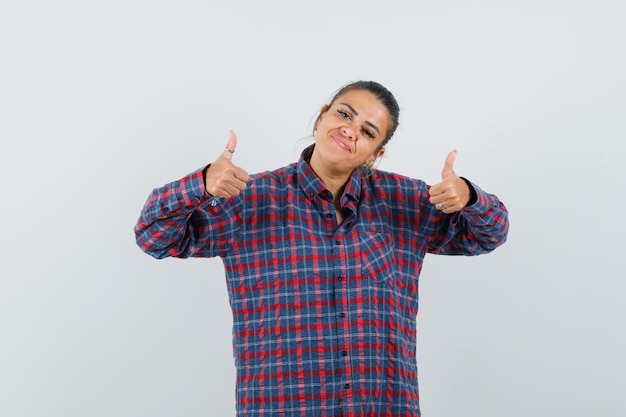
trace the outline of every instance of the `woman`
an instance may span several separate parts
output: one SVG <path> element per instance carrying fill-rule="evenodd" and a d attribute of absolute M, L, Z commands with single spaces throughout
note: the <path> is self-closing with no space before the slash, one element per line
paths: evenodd
<path fill-rule="evenodd" d="M 453 172 L 454 150 L 446 159 L 440 183 L 430 187 L 422 181 L 370 168 L 398 126 L 399 108 L 394 96 L 377 82 L 361 81 L 342 87 L 329 104 L 322 107 L 314 128 L 315 143 L 304 150 L 298 162 L 277 170 L 250 176 L 232 161 L 237 141 L 232 131 L 225 151 L 209 166 L 152 192 L 135 227 L 138 245 L 153 257 L 221 257 L 224 263 L 233 318 L 233 343 L 237 374 L 237 416 L 420 416 L 416 359 L 416 317 L 418 310 L 418 279 L 425 253 L 475 255 L 490 252 L 505 241 L 509 227 L 506 207 L 496 198 Z"/>

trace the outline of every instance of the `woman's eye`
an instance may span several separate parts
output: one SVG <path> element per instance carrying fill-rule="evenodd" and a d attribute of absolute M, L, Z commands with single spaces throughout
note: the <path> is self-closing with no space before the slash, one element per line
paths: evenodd
<path fill-rule="evenodd" d="M 342 118 L 350 118 L 350 115 L 346 112 L 340 109 L 337 110 L 337 111 Z"/>
<path fill-rule="evenodd" d="M 374 136 L 373 132 L 368 129 L 364 129 L 363 131 L 366 136 L 372 139 L 374 139 L 375 135 Z"/>

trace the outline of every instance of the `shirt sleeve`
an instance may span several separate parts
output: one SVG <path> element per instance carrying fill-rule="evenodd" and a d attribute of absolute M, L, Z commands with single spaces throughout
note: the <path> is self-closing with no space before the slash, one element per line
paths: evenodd
<path fill-rule="evenodd" d="M 506 241 L 509 228 L 508 211 L 504 204 L 494 195 L 487 193 L 474 184 L 470 183 L 476 194 L 476 198 L 473 204 L 467 206 L 460 211 L 452 214 L 446 214 L 439 211 L 431 204 L 427 204 L 424 208 L 428 218 L 433 220 L 434 224 L 429 229 L 434 233 L 429 240 L 431 244 L 428 251 L 435 254 L 454 255 L 477 255 L 491 252 Z"/>
<path fill-rule="evenodd" d="M 174 182 L 153 190 L 143 208 L 134 229 L 137 244 L 146 253 L 158 259 L 169 257 L 207 257 L 222 256 L 227 253 L 236 237 L 239 221 L 237 198 L 224 199 L 212 196 L 205 191 L 203 169 L 200 169 Z"/>

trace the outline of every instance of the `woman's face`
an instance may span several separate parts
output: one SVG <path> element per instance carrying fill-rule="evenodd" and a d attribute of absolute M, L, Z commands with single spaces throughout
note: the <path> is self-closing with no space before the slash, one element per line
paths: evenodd
<path fill-rule="evenodd" d="M 371 93 L 365 90 L 350 90 L 337 98 L 330 106 L 324 106 L 321 111 L 316 126 L 315 138 L 316 146 L 314 152 L 316 163 L 321 163 L 334 171 L 349 173 L 362 164 L 371 164 L 375 159 L 383 154 L 385 150 L 380 148 L 389 128 L 390 120 L 386 107 Z"/>

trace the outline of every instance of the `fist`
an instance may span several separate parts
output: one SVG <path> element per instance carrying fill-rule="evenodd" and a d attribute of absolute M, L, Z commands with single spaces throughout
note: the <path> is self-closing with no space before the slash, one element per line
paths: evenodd
<path fill-rule="evenodd" d="M 212 195 L 220 197 L 227 198 L 239 195 L 246 187 L 246 184 L 249 179 L 248 173 L 243 169 L 235 165 L 232 161 L 237 144 L 237 138 L 232 129 L 229 133 L 229 139 L 227 143 L 226 148 L 218 158 L 207 168 L 205 176 L 205 183 L 206 191 Z"/>
<path fill-rule="evenodd" d="M 470 198 L 470 191 L 468 186 L 465 181 L 456 175 L 453 168 L 454 163 L 457 153 L 455 149 L 448 154 L 444 163 L 444 167 L 441 174 L 442 180 L 441 182 L 432 186 L 429 191 L 430 198 L 429 201 L 436 206 L 437 209 L 447 214 L 459 211 L 466 206 Z"/>

